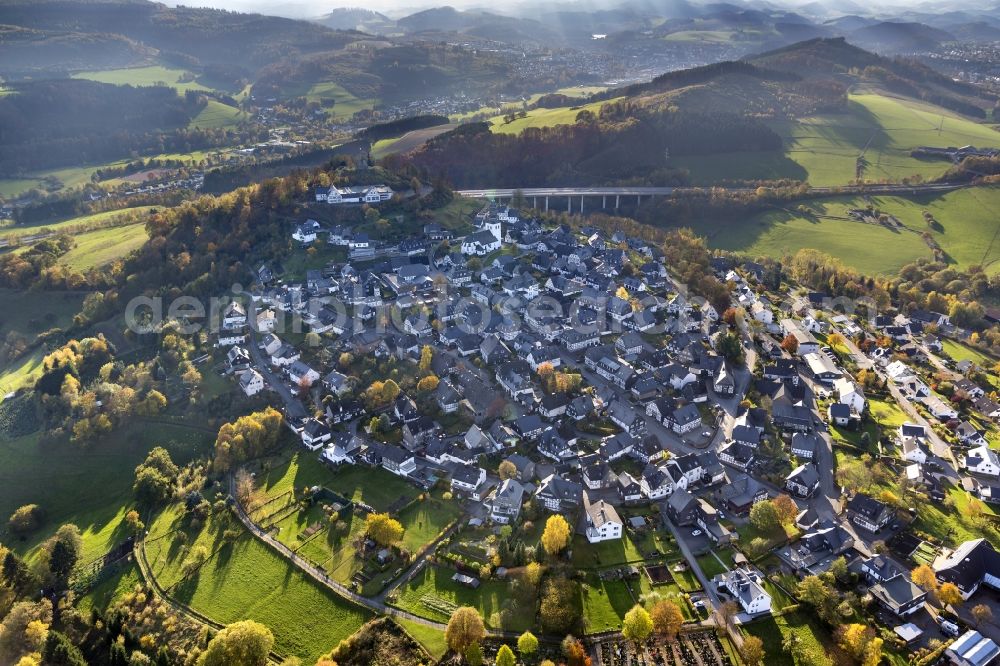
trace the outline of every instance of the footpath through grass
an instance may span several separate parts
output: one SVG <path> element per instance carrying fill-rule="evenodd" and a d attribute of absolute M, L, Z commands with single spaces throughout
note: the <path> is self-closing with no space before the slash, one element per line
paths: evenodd
<path fill-rule="evenodd" d="M 181 505 L 174 505 L 161 513 L 150 526 L 146 546 L 147 558 L 155 578 L 177 600 L 218 622 L 226 624 L 243 619 L 252 619 L 267 625 L 275 635 L 275 649 L 279 654 L 299 656 L 305 663 L 311 663 L 352 634 L 372 616 L 368 611 L 347 601 L 320 585 L 246 531 L 228 511 L 210 517 L 204 525 L 193 526 L 183 518 Z M 205 547 L 211 555 L 195 573 L 186 573 L 184 565 L 192 549 Z M 237 536 L 232 540 L 225 537 L 226 530 L 233 530 Z"/>

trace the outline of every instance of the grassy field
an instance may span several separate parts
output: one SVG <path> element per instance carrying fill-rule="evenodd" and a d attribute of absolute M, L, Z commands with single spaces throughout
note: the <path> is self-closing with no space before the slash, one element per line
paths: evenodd
<path fill-rule="evenodd" d="M 0 367 L 0 397 L 9 393 L 34 384 L 41 372 L 44 353 L 40 349 L 23 356 L 12 362 Z"/>
<path fill-rule="evenodd" d="M 945 355 L 957 362 L 968 360 L 973 362 L 983 368 L 989 369 L 997 362 L 984 352 L 963 343 L 949 338 L 943 338 L 942 345 Z"/>
<path fill-rule="evenodd" d="M 86 294 L 82 292 L 47 291 L 44 298 L 40 298 L 34 293 L 8 289 L 0 289 L 0 336 L 5 336 L 10 332 L 15 331 L 31 339 L 33 335 L 57 326 L 62 327 L 68 326 L 79 311 Z"/>
<path fill-rule="evenodd" d="M 129 158 L 104 163 L 62 168 L 33 172 L 20 178 L 12 179 L 0 179 L 0 196 L 13 198 L 20 195 L 34 188 L 43 188 L 43 179 L 49 177 L 57 178 L 62 184 L 62 189 L 79 187 L 91 182 L 91 176 L 96 170 L 104 168 L 123 165 L 129 162 Z M 163 159 L 182 160 L 188 163 L 196 163 L 212 154 L 229 152 L 230 149 L 224 149 L 195 151 L 189 153 L 176 153 L 162 154 L 143 157 L 150 159 Z M 120 181 L 114 180 L 109 182 L 115 183 Z M 232 108 L 220 105 L 227 109 Z"/>
<path fill-rule="evenodd" d="M 179 504 L 161 513 L 150 525 L 146 548 L 147 556 L 153 574 L 172 596 L 220 623 L 226 624 L 243 619 L 252 619 L 267 625 L 275 635 L 275 649 L 279 654 L 299 656 L 305 663 L 311 663 L 358 629 L 371 616 L 367 611 L 350 603 L 319 585 L 262 543 L 247 533 L 227 513 L 221 517 L 213 516 L 199 529 L 184 528 Z M 205 545 L 212 554 L 202 567 L 189 576 L 185 576 L 182 567 L 190 547 Z M 228 544 L 222 539 L 225 529 L 238 529 L 241 535 Z M 171 534 L 180 529 L 187 535 L 187 547 L 181 545 Z"/>
<path fill-rule="evenodd" d="M 314 485 L 322 485 L 355 501 L 365 502 L 377 510 L 384 511 L 401 498 L 415 498 L 419 493 L 418 489 L 404 480 L 380 468 L 375 469 L 359 466 L 346 466 L 336 471 L 331 470 L 320 463 L 315 455 L 297 450 L 288 458 L 274 462 L 268 469 L 256 472 L 266 499 L 272 498 L 288 491 Z"/>
<path fill-rule="evenodd" d="M 833 662 L 826 653 L 826 648 L 830 641 L 829 634 L 805 613 L 799 611 L 776 617 L 769 616 L 742 627 L 743 632 L 759 637 L 762 641 L 768 665 L 794 666 L 795 662 L 790 654 L 782 650 L 782 642 L 785 636 L 794 635 L 798 638 L 800 646 L 808 655 L 810 659 L 797 663 L 808 663 L 817 666 L 832 666 Z"/>
<path fill-rule="evenodd" d="M 967 510 L 972 496 L 960 487 L 945 485 L 950 506 L 946 506 L 928 501 L 922 501 L 917 504 L 917 516 L 911 527 L 931 535 L 953 547 L 967 540 L 985 538 L 996 547 L 1000 547 L 1000 533 L 983 521 L 969 516 Z M 996 516 L 996 510 L 993 505 L 980 502 L 985 516 Z"/>
<path fill-rule="evenodd" d="M 443 631 L 433 627 L 431 627 L 409 620 L 399 618 L 395 620 L 399 624 L 436 659 L 440 660 L 447 652 L 448 648 Z"/>
<path fill-rule="evenodd" d="M 594 633 L 620 629 L 624 615 L 635 605 L 636 601 L 633 597 L 626 582 L 618 580 L 610 581 L 601 581 L 597 575 L 590 575 L 581 586 L 583 609 L 587 633 Z"/>
<path fill-rule="evenodd" d="M 919 234 L 928 231 L 945 252 L 949 261 L 962 268 L 983 264 L 991 273 L 1000 270 L 1000 243 L 993 242 L 1000 221 L 994 212 L 1000 204 L 1000 187 L 977 187 L 936 195 L 871 197 L 871 203 L 880 211 L 894 216 L 912 232 L 836 218 L 846 218 L 848 209 L 864 207 L 868 203 L 864 199 L 852 197 L 834 197 L 800 202 L 814 213 L 808 217 L 795 209 L 769 211 L 737 221 L 726 222 L 709 220 L 693 224 L 695 231 L 706 236 L 713 247 L 744 252 L 752 255 L 781 256 L 793 253 L 802 248 L 816 248 L 834 256 L 865 274 L 893 274 L 902 266 L 919 258 L 929 258 L 932 253 Z M 932 214 L 938 225 L 929 229 L 923 217 L 924 209 Z"/>
<path fill-rule="evenodd" d="M 389 154 L 406 153 L 419 147 L 432 138 L 455 128 L 459 125 L 453 123 L 407 132 L 403 136 L 379 140 L 372 145 L 372 154 L 374 159 L 379 159 Z"/>
<path fill-rule="evenodd" d="M 476 590 L 461 585 L 450 579 L 454 574 L 453 570 L 432 565 L 427 565 L 412 580 L 398 588 L 399 596 L 393 605 L 422 617 L 447 622 L 450 616 L 438 607 L 433 607 L 423 602 L 432 598 L 438 602 L 442 601 L 460 606 L 467 605 L 477 608 L 488 625 L 491 621 L 491 615 L 501 611 L 509 595 L 510 584 L 504 581 L 492 580 L 483 580 Z M 522 612 L 515 615 L 513 625 L 506 628 L 513 631 L 523 631 L 532 627 L 535 620 L 534 615 Z"/>
<path fill-rule="evenodd" d="M 530 127 L 548 127 L 565 124 L 573 124 L 579 111 L 588 110 L 597 114 L 603 105 L 617 100 L 606 100 L 608 101 L 595 102 L 576 107 L 562 107 L 551 109 L 543 108 L 533 109 L 527 112 L 526 117 L 517 119 L 507 124 L 501 115 L 490 120 L 494 133 L 518 134 L 523 130 Z"/>
<path fill-rule="evenodd" d="M 205 107 L 191 120 L 189 127 L 199 129 L 220 129 L 236 127 L 246 118 L 246 114 L 238 109 L 214 100 L 210 99 Z"/>
<path fill-rule="evenodd" d="M 193 73 L 183 69 L 156 65 L 151 66 L 79 72 L 73 75 L 73 78 L 83 79 L 116 85 L 148 86 L 163 85 L 175 88 L 179 93 L 184 93 L 190 90 L 199 91 L 211 91 L 212 89 L 192 79 Z"/>
<path fill-rule="evenodd" d="M 83 562 L 93 559 L 126 536 L 122 520 L 127 509 L 131 505 L 134 470 L 153 446 L 161 445 L 168 449 L 176 462 L 183 463 L 208 449 L 214 438 L 207 432 L 185 427 L 160 424 L 150 427 L 136 421 L 133 427 L 118 430 L 89 448 L 63 442 L 44 445 L 39 442 L 37 434 L 12 440 L 0 440 L 0 519 L 4 520 L 19 506 L 29 503 L 38 503 L 46 513 L 46 521 L 41 529 L 23 541 L 13 540 L 7 544 L 22 552 L 29 551 L 64 523 L 74 523 L 80 528 L 84 538 Z"/>
<path fill-rule="evenodd" d="M 157 208 L 154 206 L 136 206 L 115 210 L 83 215 L 55 222 L 22 225 L 14 224 L 12 220 L 6 220 L 0 223 L 0 235 L 17 237 L 36 233 L 41 229 L 60 231 L 78 225 L 84 225 L 102 222 L 128 213 L 142 213 Z"/>
<path fill-rule="evenodd" d="M 357 97 L 335 82 L 320 82 L 313 85 L 304 95 L 309 101 L 316 101 L 333 100 L 334 106 L 328 111 L 331 118 L 347 120 L 351 118 L 357 111 L 372 109 L 378 100 L 372 99 L 365 99 Z"/>
<path fill-rule="evenodd" d="M 910 150 L 921 145 L 944 146 L 1000 146 L 1000 133 L 989 127 L 923 103 L 875 94 L 851 94 L 848 113 L 828 114 L 792 121 L 776 121 L 772 127 L 784 138 L 784 153 L 742 153 L 676 158 L 670 162 L 676 166 L 688 168 L 695 184 L 706 184 L 723 180 L 770 178 L 789 178 L 806 179 L 815 186 L 846 184 L 854 179 L 856 160 L 863 150 L 866 163 L 864 178 L 874 180 L 890 179 L 895 180 L 920 175 L 929 178 L 942 174 L 949 166 L 948 162 L 919 160 L 910 156 Z"/>
<path fill-rule="evenodd" d="M 119 570 L 104 578 L 79 599 L 77 603 L 77 609 L 87 615 L 91 609 L 95 608 L 102 612 L 108 608 L 114 601 L 122 595 L 132 591 L 136 585 L 142 584 L 142 575 L 135 561 L 131 561 Z"/>
<path fill-rule="evenodd" d="M 100 267 L 122 258 L 143 245 L 149 237 L 144 224 L 138 223 L 123 227 L 103 229 L 84 233 L 75 237 L 78 245 L 61 257 L 59 261 L 72 269 L 82 272 L 94 267 Z"/>
<path fill-rule="evenodd" d="M 277 538 L 301 555 L 322 567 L 334 579 L 345 584 L 350 584 L 354 575 L 363 568 L 364 561 L 356 557 L 354 544 L 365 535 L 365 518 L 349 513 L 340 517 L 347 525 L 345 532 L 337 532 L 326 528 L 325 514 L 321 506 L 315 505 L 307 509 L 294 512 L 274 524 Z M 405 530 L 401 546 L 411 552 L 416 552 L 433 540 L 457 518 L 459 510 L 456 504 L 434 497 L 421 502 L 416 502 L 399 513 L 398 517 Z M 365 586 L 364 593 L 377 593 L 393 574 L 393 566 Z M 314 525 L 320 525 L 320 532 L 311 538 L 304 536 L 305 530 Z"/>

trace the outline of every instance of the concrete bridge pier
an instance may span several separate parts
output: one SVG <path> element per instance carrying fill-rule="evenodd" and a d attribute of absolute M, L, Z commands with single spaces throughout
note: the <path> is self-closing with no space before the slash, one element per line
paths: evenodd
<path fill-rule="evenodd" d="M 532 208 L 537 210 L 537 196 L 535 196 L 534 198 L 533 196 L 533 201 Z"/>
<path fill-rule="evenodd" d="M 572 213 L 572 206 L 571 208 L 572 202 L 572 197 L 568 195 L 567 200 L 568 207 L 567 209 L 568 213 Z"/>
<path fill-rule="evenodd" d="M 602 195 L 602 210 L 607 208 L 607 197 L 606 195 Z"/>
<path fill-rule="evenodd" d="M 580 213 L 583 214 L 584 210 L 584 195 L 581 195 L 580 209 Z"/>
<path fill-rule="evenodd" d="M 620 208 L 620 195 L 616 195 L 615 198 L 615 208 L 616 210 Z"/>
<path fill-rule="evenodd" d="M 549 197 L 545 195 L 544 200 L 544 208 L 547 213 L 549 209 Z"/>

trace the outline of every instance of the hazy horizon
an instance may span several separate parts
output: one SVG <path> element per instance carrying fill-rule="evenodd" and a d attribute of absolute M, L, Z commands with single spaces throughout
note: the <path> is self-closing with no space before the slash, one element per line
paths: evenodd
<path fill-rule="evenodd" d="M 375 10 L 395 18 L 431 8 L 449 6 L 459 9 L 479 9 L 499 13 L 511 13 L 522 15 L 538 6 L 525 0 L 497 0 L 487 3 L 482 0 L 443 0 L 439 1 L 401 0 L 383 0 L 311 2 L 298 0 L 211 0 L 177 1 L 172 0 L 165 3 L 172 6 L 208 7 L 298 18 L 319 17 L 335 9 L 350 8 Z M 913 3 L 902 0 L 890 0 L 864 4 L 864 12 L 861 3 L 807 0 L 719 0 L 747 6 L 796 9 L 807 6 L 824 5 L 831 15 L 861 14 L 871 16 L 902 10 L 907 12 L 956 11 L 980 11 L 997 7 L 997 3 L 984 7 L 984 3 L 970 0 Z M 546 10 L 560 6 L 570 6 L 574 8 L 605 9 L 627 4 L 629 0 L 617 0 L 606 2 L 583 0 L 565 0 L 548 4 Z M 709 4 L 712 0 L 688 0 L 694 5 Z"/>

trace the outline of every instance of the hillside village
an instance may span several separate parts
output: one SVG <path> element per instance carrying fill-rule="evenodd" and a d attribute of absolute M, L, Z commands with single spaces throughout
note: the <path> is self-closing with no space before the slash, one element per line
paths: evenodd
<path fill-rule="evenodd" d="M 348 260 L 308 271 L 305 281 L 285 281 L 272 264 L 259 265 L 249 296 L 225 309 L 217 341 L 229 373 L 246 396 L 274 396 L 307 454 L 333 470 L 378 468 L 424 492 L 444 486 L 461 508 L 456 520 L 408 565 L 393 569 L 391 550 L 379 551 L 375 588 L 366 575 L 345 582 L 356 592 L 384 595 L 390 602 L 428 558 L 454 572 L 456 582 L 474 589 L 504 575 L 510 553 L 493 558 L 501 567 L 480 566 L 452 544 L 488 533 L 510 536 L 510 527 L 564 514 L 574 530 L 572 559 L 624 580 L 679 580 L 688 622 L 721 623 L 736 636 L 788 611 L 804 580 L 849 576 L 859 584 L 893 651 L 943 651 L 954 663 L 983 665 L 1000 653 L 998 632 L 974 619 L 969 600 L 982 586 L 1000 589 L 1000 558 L 989 538 L 941 540 L 926 525 L 925 508 L 970 492 L 974 502 L 1000 502 L 1000 459 L 990 446 L 1000 409 L 967 362 L 953 366 L 941 355 L 943 338 L 954 331 L 947 315 L 926 311 L 904 314 L 845 313 L 842 304 L 818 292 L 771 293 L 763 284 L 763 266 L 715 257 L 710 270 L 730 288 L 732 307 L 722 312 L 678 282 L 659 247 L 640 239 L 591 227 L 548 226 L 509 206 L 490 201 L 475 215 L 464 237 L 433 222 L 396 245 L 377 244 L 364 233 L 307 220 L 288 231 L 302 249 L 323 243 L 348 249 Z M 409 392 L 373 372 L 373 364 L 413 378 Z M 893 479 L 893 492 L 879 479 L 851 480 L 858 463 Z M 373 203 L 382 187 L 337 191 Z M 951 582 L 962 599 L 942 604 L 937 590 Z M 601 561 L 620 544 L 638 556 Z M 928 564 L 932 579 L 912 580 L 910 571 Z M 948 396 L 932 373 L 947 372 Z M 284 329 L 299 320 L 305 327 L 286 337 Z M 330 203 L 335 190 L 323 190 L 315 198 Z M 974 599 L 993 607 L 993 597 L 980 592 Z"/>

